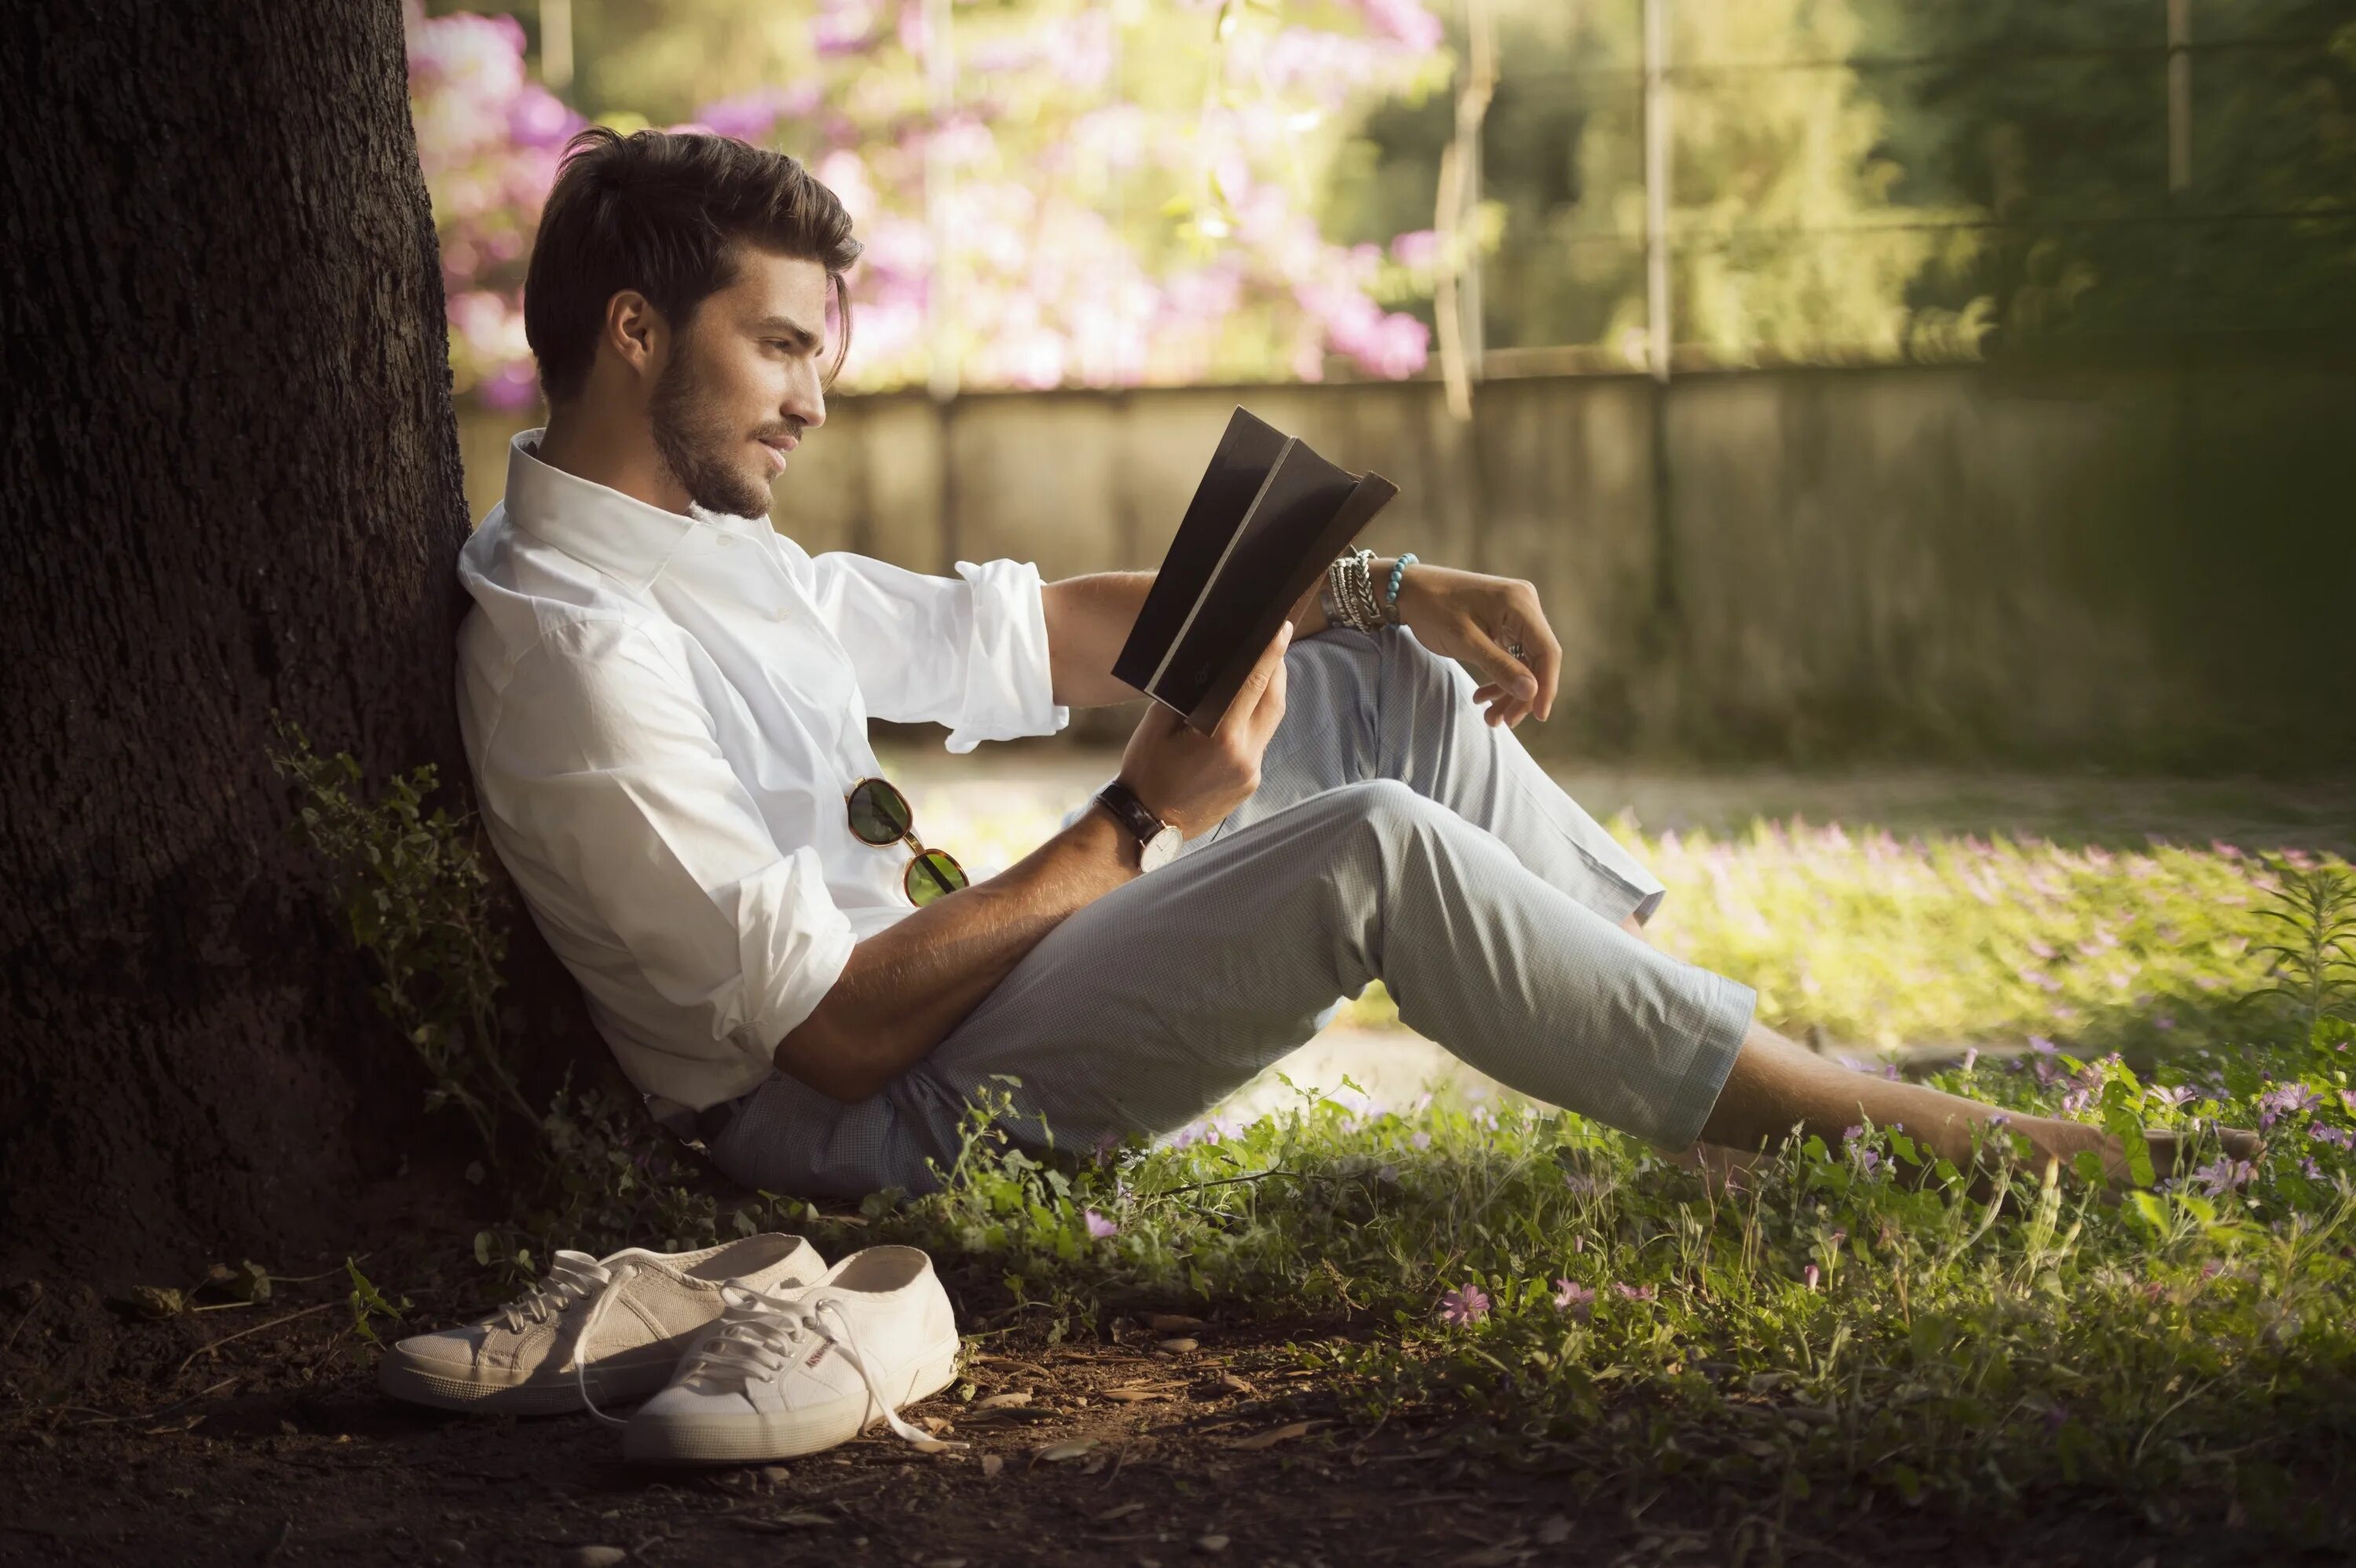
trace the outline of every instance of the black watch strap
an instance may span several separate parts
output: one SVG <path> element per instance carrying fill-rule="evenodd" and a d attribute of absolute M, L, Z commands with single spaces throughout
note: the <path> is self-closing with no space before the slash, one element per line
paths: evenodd
<path fill-rule="evenodd" d="M 1133 834 L 1141 848 L 1166 827 L 1130 787 L 1116 779 L 1100 789 L 1094 798 L 1102 805 Z"/>

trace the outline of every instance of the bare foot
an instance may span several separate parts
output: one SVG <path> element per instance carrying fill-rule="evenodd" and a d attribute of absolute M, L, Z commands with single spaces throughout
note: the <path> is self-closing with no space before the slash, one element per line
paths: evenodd
<path fill-rule="evenodd" d="M 2122 1139 L 2097 1127 L 2062 1119 L 2020 1115 L 2008 1124 L 2008 1130 L 2021 1135 L 2029 1146 L 2028 1155 L 2006 1154 L 1994 1142 L 1983 1147 L 1980 1164 L 1966 1190 L 1977 1201 L 1987 1202 L 1996 1193 L 1996 1173 L 2008 1165 L 2017 1174 L 2011 1188 L 2019 1191 L 2020 1175 L 2040 1181 L 2048 1162 L 2057 1161 L 2067 1170 L 2080 1151 L 2094 1150 L 2102 1158 L 2106 1180 L 2099 1200 L 2114 1206 L 2135 1186 Z M 1701 1173 L 1707 1189 L 1719 1197 L 1740 1187 L 1744 1175 L 1770 1160 L 1772 1156 L 1698 1142 L 1669 1157 L 1674 1164 Z M 2145 1134 L 2157 1181 L 2189 1169 L 2196 1145 L 2205 1147 L 2205 1138 L 2169 1129 L 2150 1128 Z M 2265 1147 L 2258 1134 L 2244 1129 L 2221 1127 L 2214 1129 L 2227 1157 L 2237 1162 L 2254 1160 Z M 1900 1179 L 1922 1186 L 1933 1179 L 1933 1160 L 1914 1167 L 1894 1162 Z"/>
<path fill-rule="evenodd" d="M 2124 1141 L 2117 1136 L 2084 1124 L 2043 1117 L 2020 1117 L 2011 1126 L 2025 1137 L 2030 1148 L 2027 1157 L 1995 1156 L 1998 1167 L 2007 1164 L 2040 1180 L 2049 1162 L 2058 1160 L 2065 1169 L 2072 1168 L 2078 1154 L 2091 1149 L 2101 1158 L 2105 1182 L 2097 1198 L 2106 1205 L 2116 1205 L 2126 1191 L 2136 1189 Z M 2206 1135 L 2170 1129 L 2145 1128 L 2144 1136 L 2157 1182 L 2191 1170 L 2196 1148 L 2207 1148 Z M 2254 1131 L 2220 1126 L 2213 1130 L 2225 1157 L 2235 1162 L 2254 1161 L 2264 1148 L 2263 1141 Z M 1971 1187 L 1972 1196 L 1985 1202 L 1993 1184 L 1985 1165 Z"/>

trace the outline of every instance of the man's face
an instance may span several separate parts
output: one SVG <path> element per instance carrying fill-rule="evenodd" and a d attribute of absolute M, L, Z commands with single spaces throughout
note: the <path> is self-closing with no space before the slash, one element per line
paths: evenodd
<path fill-rule="evenodd" d="M 824 422 L 824 401 L 819 369 L 829 286 L 820 264 L 739 243 L 732 249 L 733 280 L 697 307 L 684 330 L 671 336 L 669 356 L 658 375 L 649 403 L 652 434 L 661 459 L 694 503 L 711 511 L 754 517 L 768 515 L 772 485 L 804 432 Z"/>

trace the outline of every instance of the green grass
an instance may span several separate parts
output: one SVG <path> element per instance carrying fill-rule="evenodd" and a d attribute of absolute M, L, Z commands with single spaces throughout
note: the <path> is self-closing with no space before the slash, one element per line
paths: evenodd
<path fill-rule="evenodd" d="M 2266 1126 L 2265 1158 L 2237 1170 L 2203 1149 L 2201 1173 L 2104 1206 L 2089 1171 L 2057 1171 L 1979 1203 L 1898 1131 L 1792 1142 L 1730 1193 L 1594 1122 L 1474 1090 L 1379 1106 L 1346 1083 L 1252 1124 L 1201 1123 L 1154 1147 L 1035 1159 L 976 1116 L 966 1157 L 937 1194 L 878 1197 L 856 1230 L 781 1203 L 771 1219 L 816 1228 L 824 1245 L 894 1237 L 927 1246 L 960 1275 L 1077 1334 L 1120 1305 L 1209 1307 L 1288 1324 L 1302 1363 L 1358 1423 L 1429 1422 L 1462 1445 L 1564 1472 L 1583 1497 L 1688 1483 L 1737 1511 L 1825 1516 L 1877 1504 L 1962 1515 L 2109 1507 L 2170 1529 L 2246 1522 L 2287 1541 L 2351 1544 L 2343 1495 L 2356 1427 L 2356 1029 L 2267 991 L 2271 944 L 2286 936 L 2282 873 L 2222 848 L 2114 851 L 1936 836 L 1909 843 L 1797 827 L 1638 841 L 1679 900 L 1663 944 L 1759 983 L 1765 1017 L 1872 1042 L 2042 1038 L 2030 1051 L 1931 1074 L 1935 1085 L 2015 1108 L 2117 1126 Z"/>
<path fill-rule="evenodd" d="M 2054 1083 L 2024 1068 L 1941 1074 L 1941 1085 L 2056 1114 L 2073 1088 L 2092 1088 L 2083 1115 L 2119 1104 L 2153 1125 L 2258 1122 L 2260 1095 L 2301 1083 L 2317 1103 L 2278 1125 L 2268 1157 L 2241 1183 L 2225 1171 L 2106 1209 L 2082 1173 L 2060 1172 L 1980 1204 L 1937 1171 L 1924 1187 L 1891 1178 L 1919 1149 L 1885 1129 L 1833 1150 L 1811 1137 L 1719 1194 L 1696 1173 L 1574 1115 L 1452 1100 L 1383 1109 L 1345 1089 L 1241 1128 L 1198 1127 L 1165 1147 L 1039 1162 L 981 1127 L 946 1191 L 873 1200 L 856 1231 L 782 1203 L 782 1221 L 817 1230 L 822 1245 L 906 1239 L 1081 1333 L 1108 1307 L 1181 1306 L 1333 1326 L 1298 1340 L 1300 1359 L 1361 1423 L 1436 1421 L 1459 1443 L 1566 1472 L 1585 1494 L 1687 1478 L 1764 1510 L 1851 1509 L 1869 1497 L 1930 1509 L 2012 1511 L 2057 1501 L 2106 1501 L 2169 1526 L 2245 1519 L 2292 1538 L 2330 1539 L 2345 1513 L 2325 1506 L 2346 1482 L 2356 1386 L 2355 1162 L 2330 1139 L 2356 1128 L 2345 1029 L 2304 1049 L 2189 1060 L 2211 1089 L 2182 1103 L 2115 1061 L 2053 1057 Z"/>
<path fill-rule="evenodd" d="M 2118 1049 L 2136 1061 L 2246 1038 L 2249 1024 L 2237 1003 L 2265 974 L 2251 950 L 2266 936 L 2261 912 L 2273 884 L 2261 864 L 2229 846 L 2149 845 L 2133 851 L 1936 832 L 1898 839 L 1886 832 L 1760 820 L 1737 836 L 1645 834 L 1624 814 L 1609 826 L 1671 891 L 1647 933 L 1665 951 L 1756 987 L 1759 1021 L 1798 1037 L 1813 1030 L 1862 1053 L 1916 1046 L 2017 1046 L 2039 1036 L 2094 1055 Z M 1377 986 L 1355 1006 L 1355 1021 L 1378 1026 L 1397 1017 Z"/>
<path fill-rule="evenodd" d="M 1294 1346 L 1313 1391 L 1365 1427 L 1408 1423 L 1452 1445 L 1561 1473 L 1578 1497 L 1634 1499 L 1676 1484 L 1734 1518 L 1832 1517 L 1875 1506 L 1980 1517 L 2107 1509 L 2170 1529 L 2250 1523 L 2286 1541 L 2356 1545 L 2346 1507 L 2356 1425 L 2356 1029 L 2318 1013 L 2356 1011 L 2356 886 L 2329 860 L 2304 943 L 2283 894 L 2300 861 L 2261 866 L 2233 849 L 1814 828 L 1798 823 L 1645 837 L 1625 817 L 1614 826 L 1672 889 L 1652 934 L 1665 948 L 1757 986 L 1765 1021 L 1853 1047 L 2036 1043 L 2040 1049 L 1934 1073 L 1933 1083 L 2008 1105 L 2117 1125 L 2267 1125 L 2269 1149 L 2254 1168 L 2222 1165 L 2105 1208 L 2084 1172 L 2062 1171 L 1978 1202 L 1894 1129 L 1790 1142 L 1730 1193 L 1598 1124 L 1466 1086 L 1386 1106 L 1343 1083 L 1250 1124 L 1202 1123 L 1152 1147 L 1028 1154 L 979 1107 L 941 1191 L 873 1196 L 856 1222 L 773 1195 L 723 1203 L 626 1103 L 594 1089 L 560 1095 L 501 1178 L 515 1219 L 476 1240 L 487 1287 L 530 1279 L 550 1247 L 697 1246 L 732 1231 L 804 1229 L 831 1253 L 889 1239 L 931 1249 L 976 1317 L 1004 1313 L 1053 1337 L 1089 1335 L 1124 1307 L 1190 1307 L 1261 1320 Z M 357 841 L 414 836 L 415 823 L 356 816 L 327 794 Z M 415 875 L 383 891 L 401 909 L 440 910 Z M 1038 823 L 1008 822 L 1008 845 L 1036 843 Z M 471 930 L 487 921 L 468 903 L 443 923 Z M 1362 1019 L 1387 1011 L 1377 987 L 1358 1003 Z M 395 1308 L 355 1293 L 361 1321 Z M 428 1057 L 438 1082 L 469 1065 Z"/>

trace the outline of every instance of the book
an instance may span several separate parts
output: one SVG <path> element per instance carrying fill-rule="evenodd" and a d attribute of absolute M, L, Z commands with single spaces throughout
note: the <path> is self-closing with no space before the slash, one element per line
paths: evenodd
<path fill-rule="evenodd" d="M 1397 494 L 1396 486 L 1376 473 L 1352 474 L 1237 406 L 1188 506 L 1112 673 L 1206 734 L 1216 727 L 1252 667 L 1291 608 L 1378 510 Z"/>

